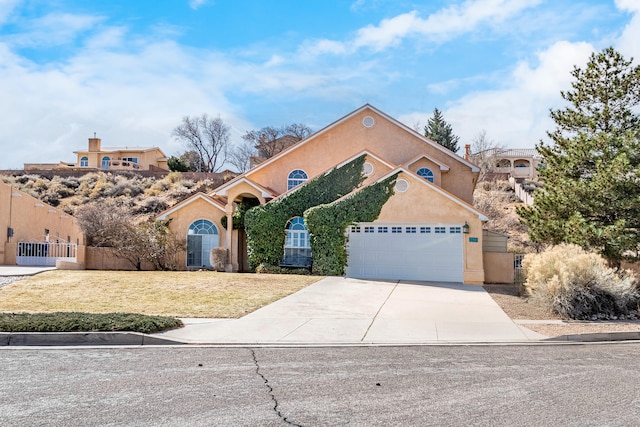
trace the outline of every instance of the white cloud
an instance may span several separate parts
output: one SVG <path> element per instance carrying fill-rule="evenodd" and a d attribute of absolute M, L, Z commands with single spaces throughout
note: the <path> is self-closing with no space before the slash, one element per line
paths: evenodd
<path fill-rule="evenodd" d="M 636 60 L 636 64 L 640 58 L 640 43 L 637 42 L 640 40 L 640 3 L 636 0 L 616 0 L 616 6 L 622 10 L 633 12 L 633 16 L 629 22 L 625 27 L 622 33 L 616 42 L 617 49 L 627 58 L 633 56 Z"/>
<path fill-rule="evenodd" d="M 73 161 L 73 151 L 85 147 L 87 138 L 95 132 L 102 138 L 104 146 L 160 146 L 169 156 L 183 149 L 170 138 L 171 130 L 184 115 L 207 113 L 221 116 L 234 130 L 235 139 L 251 127 L 235 112 L 236 108 L 227 101 L 222 85 L 202 71 L 209 67 L 217 67 L 221 70 L 229 65 L 199 52 L 188 52 L 172 42 L 146 43 L 131 52 L 112 51 L 95 44 L 64 63 L 40 65 L 22 59 L 0 44 L 0 93 L 11 102 L 0 103 L 0 115 L 9 126 L 4 126 L 0 141 L 5 153 L 0 159 L 0 169 L 21 167 L 23 162 L 44 162 Z"/>
<path fill-rule="evenodd" d="M 561 90 L 570 89 L 572 78 L 571 73 L 574 65 L 583 66 L 594 48 L 588 43 L 571 43 L 562 41 L 554 44 L 537 55 L 538 65 L 533 67 L 524 61 L 516 65 L 503 88 L 472 92 L 442 108 L 445 119 L 452 124 L 454 131 L 461 139 L 461 146 L 470 142 L 481 130 L 486 129 L 488 137 L 509 147 L 532 148 L 541 139 L 546 139 L 546 131 L 552 130 L 554 125 L 549 116 L 549 108 L 561 108 L 565 104 L 560 95 Z M 417 112 L 400 117 L 404 123 L 411 125 L 430 116 L 432 112 Z"/>
<path fill-rule="evenodd" d="M 192 9 L 196 10 L 202 6 L 207 3 L 207 0 L 190 0 L 189 5 Z"/>
<path fill-rule="evenodd" d="M 305 49 L 307 53 L 340 55 L 353 52 L 362 48 L 368 48 L 378 52 L 396 46 L 409 37 L 422 37 L 435 42 L 443 42 L 464 34 L 472 32 L 482 25 L 495 26 L 524 10 L 538 5 L 543 0 L 468 0 L 459 5 L 453 5 L 438 11 L 422 19 L 416 11 L 401 14 L 391 18 L 384 19 L 377 25 L 370 25 L 357 30 L 355 37 L 351 40 L 340 42 L 328 40 L 317 40 L 308 43 Z M 355 5 L 362 6 L 358 1 Z"/>
<path fill-rule="evenodd" d="M 2 24 L 8 20 L 16 6 L 22 1 L 20 0 L 0 0 L 0 24 Z"/>
<path fill-rule="evenodd" d="M 615 4 L 618 9 L 633 12 L 640 12 L 640 3 L 636 0 L 615 0 Z"/>
<path fill-rule="evenodd" d="M 91 29 L 103 19 L 101 17 L 89 15 L 77 15 L 65 13 L 53 13 L 40 18 L 35 19 L 28 21 L 27 30 L 19 34 L 8 37 L 9 43 L 22 47 L 51 46 L 62 45 L 76 38 L 78 34 Z"/>
<path fill-rule="evenodd" d="M 402 39 L 409 36 L 425 36 L 432 40 L 443 41 L 474 30 L 481 24 L 485 23 L 492 25 L 499 23 L 525 9 L 539 4 L 540 0 L 470 0 L 459 5 L 454 5 L 438 11 L 424 19 L 420 18 L 416 11 L 383 20 L 378 27 L 372 26 L 366 27 L 360 30 L 354 43 L 356 47 L 370 47 L 377 51 L 395 45 Z"/>

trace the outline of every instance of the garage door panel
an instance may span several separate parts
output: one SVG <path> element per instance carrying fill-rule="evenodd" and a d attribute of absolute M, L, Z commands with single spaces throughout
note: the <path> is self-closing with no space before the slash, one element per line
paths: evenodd
<path fill-rule="evenodd" d="M 444 233 L 406 233 L 407 225 L 389 224 L 382 224 L 388 228 L 389 233 L 379 233 L 377 226 L 374 233 L 350 233 L 348 247 L 348 262 L 346 274 L 350 277 L 413 280 L 449 281 L 462 282 L 463 272 L 462 233 L 451 233 L 451 227 L 458 224 L 446 225 Z M 421 227 L 429 227 L 433 232 L 435 225 L 412 224 L 413 230 L 421 230 Z M 392 227 L 401 227 L 402 233 L 391 233 Z"/>

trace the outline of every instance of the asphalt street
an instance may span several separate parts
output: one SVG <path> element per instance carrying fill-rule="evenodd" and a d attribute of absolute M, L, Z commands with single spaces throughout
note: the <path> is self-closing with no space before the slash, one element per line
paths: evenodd
<path fill-rule="evenodd" d="M 611 344 L 370 347 L 256 348 L 175 347 L 87 348 L 0 348 L 0 423 L 4 426 L 84 426 L 107 425 L 145 426 L 272 426 L 289 425 L 312 426 L 472 425 L 479 426 L 620 426 L 637 425 L 640 414 L 638 343 Z"/>

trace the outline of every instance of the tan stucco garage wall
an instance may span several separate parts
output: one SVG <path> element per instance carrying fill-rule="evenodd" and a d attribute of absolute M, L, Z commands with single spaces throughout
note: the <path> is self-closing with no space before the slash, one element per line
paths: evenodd
<path fill-rule="evenodd" d="M 456 223 L 463 225 L 466 221 L 471 232 L 463 235 L 464 269 L 463 277 L 465 284 L 482 284 L 484 280 L 484 273 L 482 243 L 482 222 L 477 213 L 465 208 L 459 204 L 437 191 L 427 183 L 406 173 L 400 173 L 398 179 L 406 180 L 409 185 L 406 192 L 396 192 L 382 208 L 378 222 L 451 224 Z"/>

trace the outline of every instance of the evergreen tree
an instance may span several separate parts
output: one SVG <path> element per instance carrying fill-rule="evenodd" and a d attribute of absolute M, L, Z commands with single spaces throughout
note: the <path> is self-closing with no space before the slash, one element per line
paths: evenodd
<path fill-rule="evenodd" d="M 446 122 L 443 117 L 441 112 L 435 107 L 432 117 L 428 120 L 428 124 L 424 129 L 424 135 L 441 145 L 456 153 L 459 149 L 458 145 L 459 137 L 453 134 L 452 126 Z"/>
<path fill-rule="evenodd" d="M 575 243 L 602 254 L 614 265 L 619 266 L 622 260 L 640 260 L 640 117 L 638 113 L 640 104 L 640 66 L 632 66 L 632 60 L 627 61 L 614 48 L 608 48 L 599 53 L 593 53 L 585 69 L 574 67 L 572 90 L 561 92 L 561 97 L 570 103 L 568 107 L 550 112 L 557 128 L 548 134 L 553 143 L 548 145 L 541 141 L 537 148 L 545 159 L 546 167 L 539 171 L 545 186 L 536 192 L 534 206 L 518 209 L 522 222 L 528 226 L 531 239 L 535 242 L 555 244 L 562 242 Z"/>

